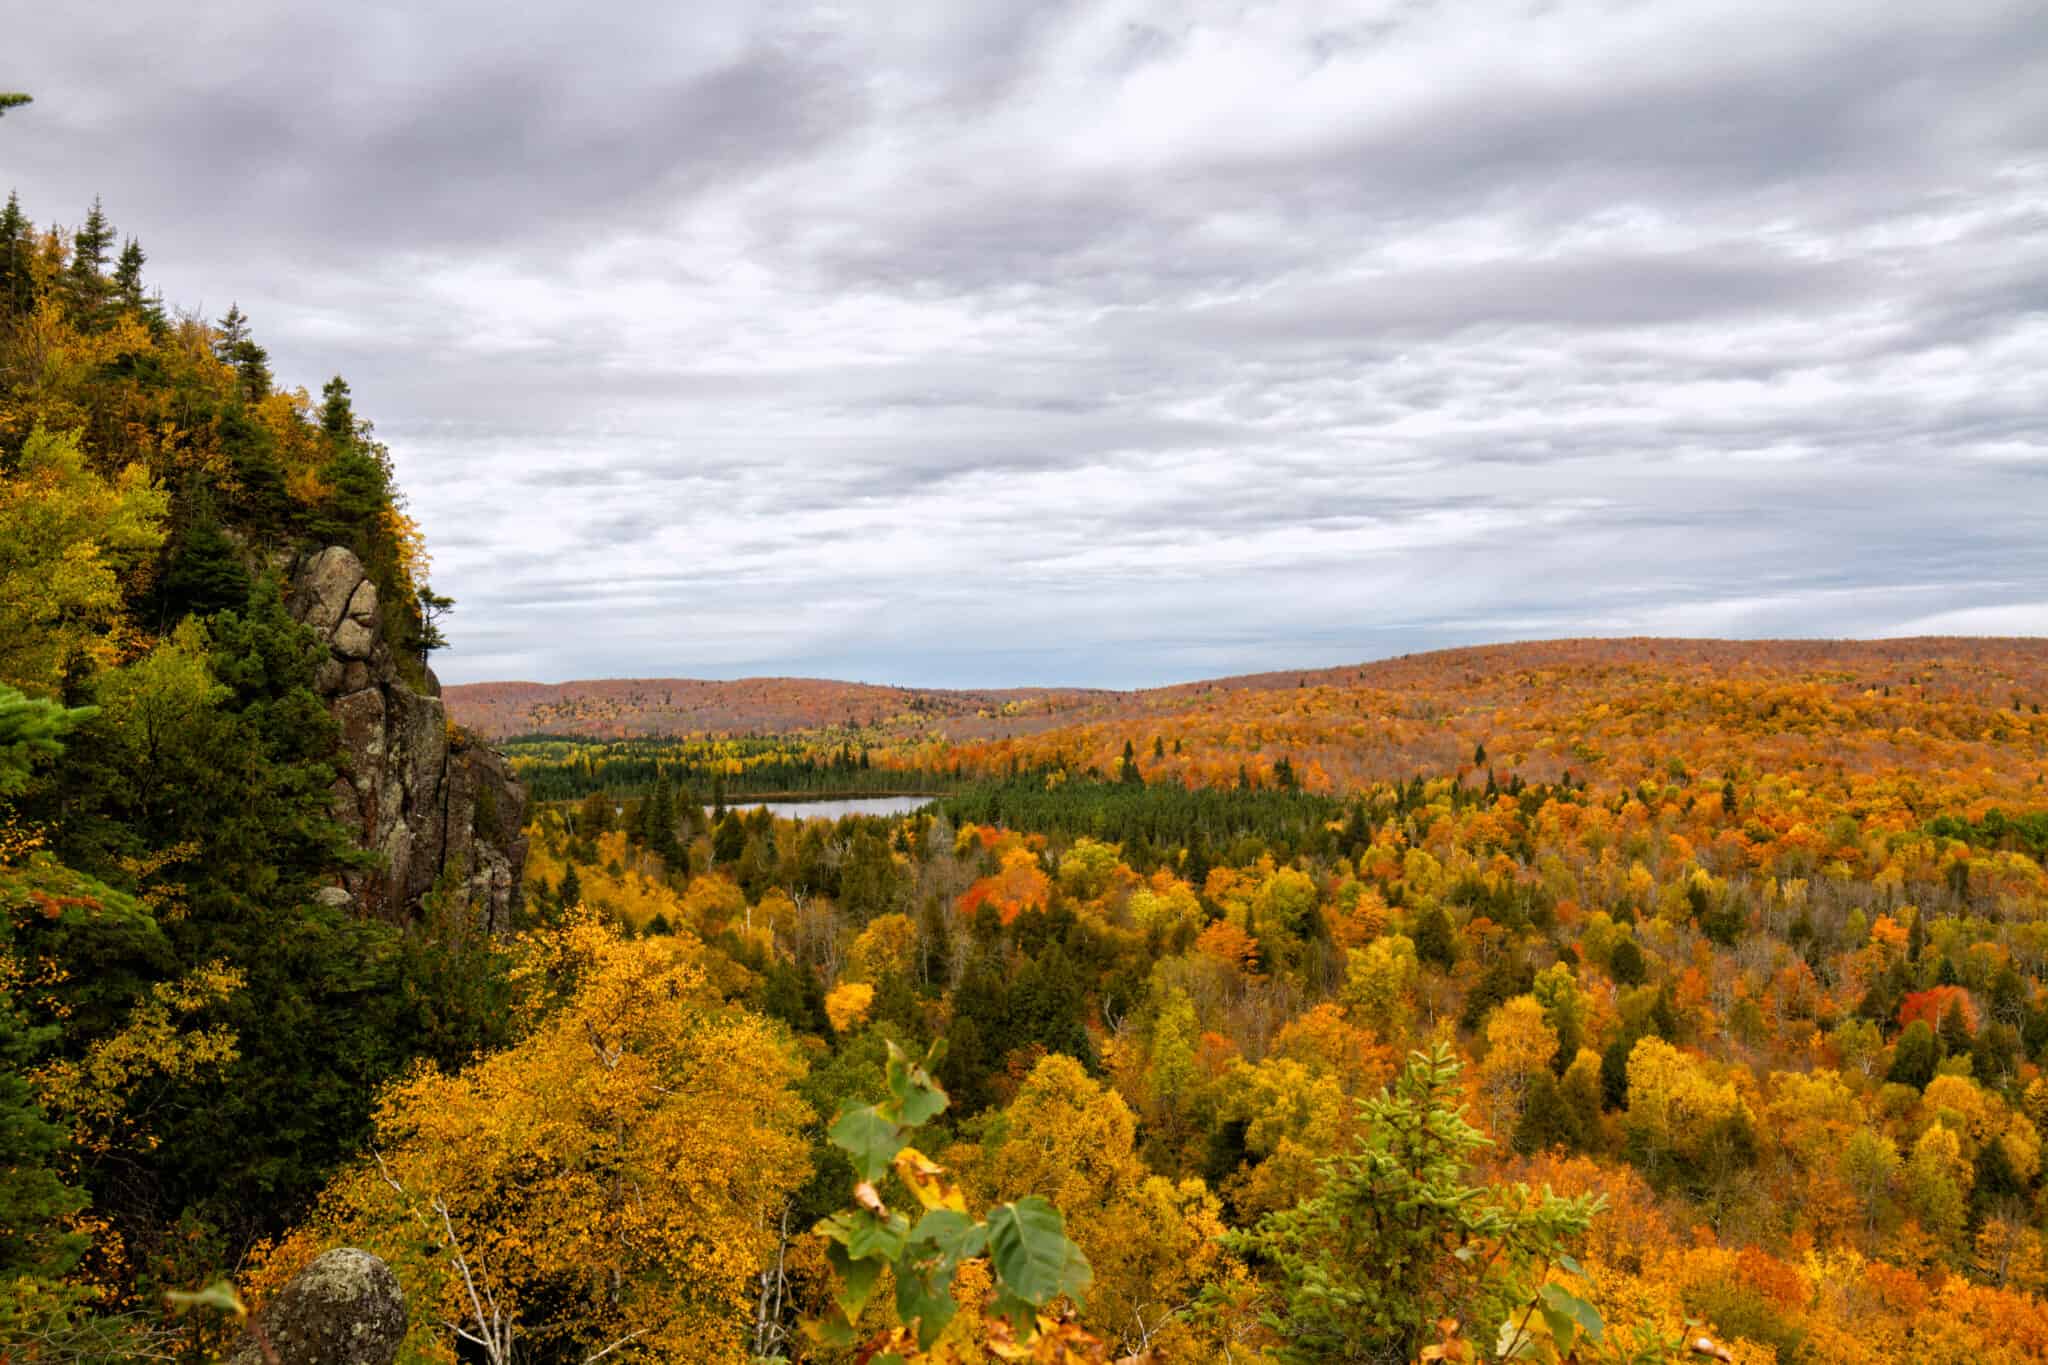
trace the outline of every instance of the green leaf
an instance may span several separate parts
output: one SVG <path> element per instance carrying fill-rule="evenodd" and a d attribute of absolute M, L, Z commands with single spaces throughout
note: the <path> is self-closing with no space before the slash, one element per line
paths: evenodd
<path fill-rule="evenodd" d="M 916 1272 L 899 1265 L 896 1271 L 896 1302 L 898 1321 L 906 1325 L 916 1323 L 920 1346 L 928 1351 L 956 1313 L 958 1307 L 950 1293 L 952 1269 Z"/>
<path fill-rule="evenodd" d="M 912 1244 L 932 1246 L 947 1262 L 956 1263 L 980 1254 L 987 1244 L 988 1229 L 965 1214 L 954 1210 L 941 1208 L 927 1211 L 919 1221 L 909 1237 Z"/>
<path fill-rule="evenodd" d="M 944 1110 L 949 1105 L 949 1098 L 923 1067 L 912 1062 L 895 1043 L 890 1042 L 887 1066 L 887 1084 L 893 1099 L 892 1108 L 898 1122 L 907 1126 L 920 1125 Z"/>
<path fill-rule="evenodd" d="M 909 1226 L 907 1217 L 892 1212 L 885 1219 L 864 1210 L 848 1214 L 850 1221 L 849 1234 L 844 1243 L 846 1254 L 855 1261 L 872 1258 L 879 1258 L 893 1263 L 901 1258 L 906 1248 Z"/>
<path fill-rule="evenodd" d="M 894 1159 L 903 1146 L 899 1127 L 881 1115 L 876 1106 L 864 1105 L 842 1110 L 827 1134 L 833 1143 L 848 1152 L 861 1180 L 871 1183 L 877 1181 L 889 1170 Z"/>
<path fill-rule="evenodd" d="M 1092 1270 L 1083 1254 L 1064 1234 L 1064 1221 L 1059 1211 L 1041 1197 L 1035 1195 L 991 1209 L 988 1219 L 988 1245 L 993 1266 L 1006 1291 L 1039 1308 L 1063 1292 L 1081 1303 L 1092 1281 Z"/>
<path fill-rule="evenodd" d="M 1587 1278 L 1585 1273 L 1579 1262 L 1568 1254 L 1560 1253 L 1557 1257 L 1558 1264 L 1565 1272 L 1582 1279 Z"/>
<path fill-rule="evenodd" d="M 872 1258 L 854 1259 L 844 1246 L 834 1243 L 826 1247 L 827 1262 L 838 1276 L 841 1285 L 834 1292 L 834 1298 L 849 1325 L 858 1317 L 871 1297 L 883 1265 L 880 1259 Z"/>
<path fill-rule="evenodd" d="M 1538 1293 L 1547 1308 L 1568 1317 L 1590 1341 L 1597 1343 L 1601 1341 L 1604 1329 L 1603 1319 L 1595 1306 L 1571 1293 L 1562 1286 L 1547 1282 Z"/>
<path fill-rule="evenodd" d="M 1545 1320 L 1558 1355 L 1562 1357 L 1569 1353 L 1577 1334 L 1577 1329 L 1571 1317 L 1546 1305 L 1540 1305 L 1539 1310 Z"/>
<path fill-rule="evenodd" d="M 804 1321 L 802 1325 L 805 1335 L 820 1345 L 845 1348 L 852 1346 L 858 1338 L 852 1323 L 836 1305 L 830 1315 L 824 1318 Z"/>

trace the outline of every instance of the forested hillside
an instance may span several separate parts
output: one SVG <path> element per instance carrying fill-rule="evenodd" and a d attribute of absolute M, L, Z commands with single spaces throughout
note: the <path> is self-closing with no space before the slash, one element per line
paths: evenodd
<path fill-rule="evenodd" d="M 809 1050 L 820 1116 L 839 1093 L 884 1094 L 887 1051 L 939 1049 L 933 1068 L 950 1101 L 915 1146 L 957 1178 L 968 1207 L 1038 1189 L 1062 1209 L 1093 1276 L 1078 1322 L 1113 1350 L 1188 1359 L 1659 1358 L 1678 1352 L 1759 1361 L 2031 1360 L 2048 1350 L 2041 1144 L 2048 1127 L 2048 791 L 2047 648 L 2039 641 L 1919 640 L 1874 643 L 1564 642 L 1420 656 L 1352 669 L 1238 679 L 1114 698 L 1085 720 L 994 740 L 897 742 L 844 727 L 751 741 L 534 742 L 515 760 L 554 786 L 534 829 L 527 888 L 538 914 L 704 945 Z M 945 795 L 906 820 L 778 821 L 723 797 L 775 773 L 882 773 Z M 815 1244 L 790 1236 L 774 1293 L 819 1306 L 831 1279 Z M 994 1350 L 970 1293 L 937 1349 Z M 838 1206 L 845 1175 L 796 1190 L 796 1229 Z M 1417 1200 L 1437 1210 L 1416 1229 L 1390 1213 Z M 892 1313 L 869 1303 L 857 1329 L 885 1333 Z"/>
<path fill-rule="evenodd" d="M 292 1225 L 339 1164 L 363 1150 L 376 1090 L 419 1065 L 454 1064 L 505 1038 L 506 954 L 486 933 L 511 908 L 517 840 L 476 829 L 480 767 L 459 757 L 425 663 L 447 602 L 428 587 L 422 540 L 392 482 L 390 461 L 337 376 L 315 397 L 277 386 L 251 322 L 235 307 L 214 323 L 173 312 L 147 288 L 144 251 L 95 204 L 76 230 L 38 229 L 11 196 L 0 220 L 0 1360 L 200 1359 L 224 1338 L 220 1323 L 166 1313 L 164 1291 L 198 1288 Z M 398 735 L 443 759 L 402 791 L 383 750 Z M 385 719 L 403 705 L 424 721 L 409 731 Z M 499 818 L 521 819 L 514 787 Z M 440 844 L 426 844 L 430 803 Z"/>
<path fill-rule="evenodd" d="M 493 740 L 528 735 L 612 738 L 682 736 L 706 732 L 727 734 L 770 733 L 838 727 L 918 737 L 937 725 L 954 734 L 981 724 L 1053 718 L 1115 694 L 1083 689 L 956 690 L 911 688 L 799 678 L 751 678 L 723 681 L 680 678 L 587 680 L 557 684 L 498 682 L 451 686 L 446 693 L 452 711 L 462 724 Z"/>
<path fill-rule="evenodd" d="M 381 449 L 341 383 L 284 392 L 239 309 L 211 322 L 167 311 L 97 207 L 77 231 L 36 230 L 10 202 L 0 256 L 0 1361 L 209 1360 L 318 1253 L 353 1245 L 385 1260 L 409 1300 L 404 1361 L 1672 1361 L 2028 1361 L 2048 1356 L 2042 1141 L 2048 1137 L 2048 647 L 2039 641 L 1549 642 L 1126 693 L 947 694 L 794 682 L 588 687 L 551 714 L 573 733 L 512 746 L 537 801 L 441 709 L 427 662 L 445 610 Z M 896 790 L 935 794 L 914 816 L 779 821 L 754 796 Z M 554 701 L 508 696 L 498 727 L 524 729 Z"/>

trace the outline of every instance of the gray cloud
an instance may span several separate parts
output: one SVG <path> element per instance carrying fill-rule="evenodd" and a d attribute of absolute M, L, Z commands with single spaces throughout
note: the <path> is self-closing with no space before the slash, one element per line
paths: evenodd
<path fill-rule="evenodd" d="M 619 4 L 597 16 L 473 4 L 251 7 L 193 2 L 27 14 L 10 25 L 10 53 L 39 102 L 0 125 L 0 167 L 37 217 L 75 219 L 98 192 L 174 303 L 250 312 L 281 376 L 313 387 L 339 369 L 390 444 L 458 611 L 449 678 L 810 672 L 935 684 L 1146 683 L 1503 638 L 1591 633 L 1878 634 L 1921 629 L 2048 633 L 2048 393 L 2048 26 L 2033 0 L 1874 8 L 1859 0 L 1361 4 L 1338 25 L 1309 0 L 817 6 Z"/>

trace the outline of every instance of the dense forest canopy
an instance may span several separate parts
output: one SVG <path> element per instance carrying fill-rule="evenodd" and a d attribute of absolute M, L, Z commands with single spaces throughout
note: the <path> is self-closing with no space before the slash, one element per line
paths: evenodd
<path fill-rule="evenodd" d="M 377 589 L 384 648 L 420 689 L 445 610 L 383 450 L 337 376 L 314 395 L 280 389 L 247 316 L 181 317 L 147 289 L 144 251 L 95 204 L 75 230 L 38 229 L 10 198 L 0 242 L 0 1359 L 210 1360 L 228 1349 L 237 1320 L 165 1300 L 223 1278 L 260 1305 L 327 1247 L 360 1246 L 389 1263 L 412 1304 L 403 1360 L 1463 1360 L 2020 1361 L 2048 1356 L 2042 1141 L 2048 1136 L 2048 646 L 2039 641 L 1551 642 L 1128 693 L 945 694 L 818 684 L 655 701 L 648 683 L 548 700 L 565 730 L 509 746 L 537 796 L 518 922 L 485 934 L 456 884 L 374 915 L 331 893 L 370 860 L 335 814 L 351 750 L 315 682 L 336 661 L 292 607 L 291 573 L 310 551 L 346 546 Z M 826 792 L 930 793 L 932 805 L 903 818 L 776 819 L 754 799 Z"/>

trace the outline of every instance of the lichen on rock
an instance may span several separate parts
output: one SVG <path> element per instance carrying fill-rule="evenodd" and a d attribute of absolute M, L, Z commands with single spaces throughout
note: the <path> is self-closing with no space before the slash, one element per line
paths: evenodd
<path fill-rule="evenodd" d="M 227 1365 L 267 1365 L 258 1331 L 281 1365 L 392 1365 L 407 1330 L 408 1316 L 403 1292 L 391 1268 L 376 1255 L 354 1248 L 338 1248 L 322 1254 L 291 1280 L 277 1298 L 263 1308 L 228 1360 Z"/>

